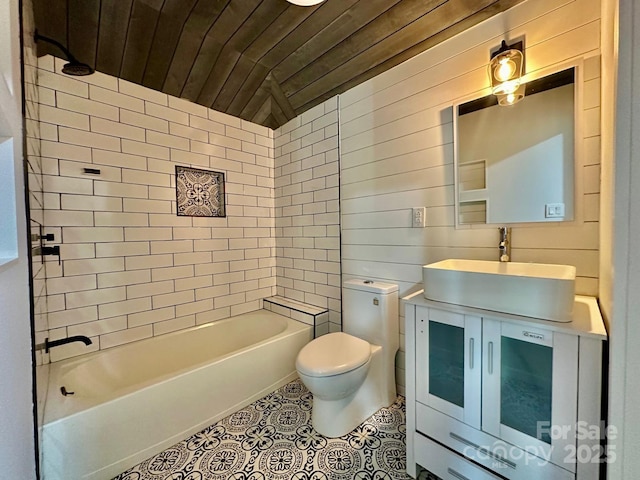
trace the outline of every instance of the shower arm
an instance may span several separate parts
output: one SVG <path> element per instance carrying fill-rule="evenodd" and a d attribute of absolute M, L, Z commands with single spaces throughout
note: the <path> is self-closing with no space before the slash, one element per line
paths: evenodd
<path fill-rule="evenodd" d="M 34 33 L 34 39 L 36 43 L 41 40 L 45 42 L 49 43 L 59 48 L 66 56 L 68 61 L 74 63 L 80 63 L 70 52 L 68 49 L 59 42 L 51 38 L 43 36 L 39 34 L 37 28 Z"/>

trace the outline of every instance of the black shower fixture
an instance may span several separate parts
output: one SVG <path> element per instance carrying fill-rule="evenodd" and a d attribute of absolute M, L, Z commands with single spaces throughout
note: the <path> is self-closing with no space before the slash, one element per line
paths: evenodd
<path fill-rule="evenodd" d="M 69 63 L 65 64 L 62 69 L 63 73 L 74 76 L 84 76 L 94 74 L 94 69 L 88 65 L 78 61 L 69 51 L 67 48 L 57 41 L 39 34 L 37 29 L 34 34 L 34 40 L 37 42 L 41 40 L 54 45 L 60 49 L 66 56 Z"/>

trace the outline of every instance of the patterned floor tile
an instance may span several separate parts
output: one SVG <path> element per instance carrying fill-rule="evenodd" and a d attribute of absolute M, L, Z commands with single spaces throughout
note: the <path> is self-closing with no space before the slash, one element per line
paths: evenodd
<path fill-rule="evenodd" d="M 410 478 L 406 473 L 406 434 L 404 397 L 399 397 L 394 404 L 377 412 L 353 431 L 340 438 L 328 439 L 317 433 L 311 426 L 312 396 L 300 381 L 296 380 L 187 439 L 143 462 L 118 476 L 113 480 L 406 480 Z M 428 472 L 422 472 L 418 480 L 439 480 Z"/>

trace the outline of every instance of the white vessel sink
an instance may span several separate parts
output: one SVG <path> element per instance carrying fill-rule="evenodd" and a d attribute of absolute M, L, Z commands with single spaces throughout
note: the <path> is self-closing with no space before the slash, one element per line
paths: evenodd
<path fill-rule="evenodd" d="M 575 292 L 575 266 L 526 263 L 450 259 L 423 266 L 424 297 L 431 300 L 560 322 L 571 322 Z"/>

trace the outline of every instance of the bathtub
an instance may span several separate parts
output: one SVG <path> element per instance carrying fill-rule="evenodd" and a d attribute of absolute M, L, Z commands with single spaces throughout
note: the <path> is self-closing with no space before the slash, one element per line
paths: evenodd
<path fill-rule="evenodd" d="M 210 425 L 278 388 L 296 377 L 295 361 L 298 351 L 314 337 L 310 326 L 266 310 L 259 310 L 217 322 L 121 346 L 41 367 L 49 369 L 49 385 L 43 424 L 41 428 L 43 480 L 109 479 L 153 455 Z M 60 390 L 63 386 L 74 395 L 63 396 Z"/>

